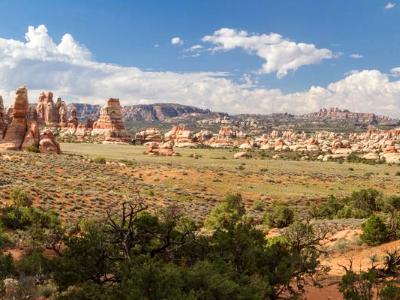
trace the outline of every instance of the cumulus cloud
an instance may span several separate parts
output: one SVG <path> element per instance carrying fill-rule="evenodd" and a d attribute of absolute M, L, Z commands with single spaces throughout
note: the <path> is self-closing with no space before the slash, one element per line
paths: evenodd
<path fill-rule="evenodd" d="M 393 2 L 389 2 L 383 7 L 388 10 L 390 9 L 393 9 L 396 5 L 397 4 Z"/>
<path fill-rule="evenodd" d="M 171 40 L 171 44 L 174 45 L 179 46 L 183 45 L 184 41 L 179 37 L 173 37 Z"/>
<path fill-rule="evenodd" d="M 399 117 L 400 107 L 400 81 L 391 81 L 389 75 L 376 70 L 353 71 L 340 80 L 325 87 L 315 86 L 306 91 L 286 94 L 278 89 L 268 89 L 258 86 L 256 79 L 244 74 L 241 83 L 235 83 L 229 74 L 219 72 L 201 73 L 197 72 L 187 73 L 145 71 L 138 68 L 99 62 L 95 60 L 88 49 L 68 35 L 64 36 L 58 44 L 50 37 L 45 26 L 29 27 L 24 41 L 0 38 L 0 93 L 9 105 L 16 87 L 24 84 L 28 85 L 30 102 L 35 102 L 41 90 L 51 90 L 69 102 L 79 102 L 101 104 L 109 97 L 119 97 L 123 105 L 162 102 L 172 102 L 209 108 L 215 111 L 223 111 L 231 113 L 264 113 L 281 112 L 304 113 L 324 107 L 337 106 L 355 111 L 370 111 Z"/>
<path fill-rule="evenodd" d="M 211 49 L 214 51 L 229 51 L 238 48 L 242 48 L 248 53 L 256 55 L 265 61 L 259 73 L 276 73 L 277 77 L 281 78 L 287 75 L 289 71 L 294 71 L 302 66 L 320 63 L 323 59 L 330 59 L 334 57 L 333 53 L 328 49 L 318 49 L 314 44 L 296 43 L 284 38 L 280 35 L 276 33 L 264 34 L 259 35 L 255 34 L 250 34 L 245 31 L 240 31 L 228 28 L 223 28 L 216 31 L 211 35 L 204 36 L 202 41 L 211 43 L 215 46 Z"/>

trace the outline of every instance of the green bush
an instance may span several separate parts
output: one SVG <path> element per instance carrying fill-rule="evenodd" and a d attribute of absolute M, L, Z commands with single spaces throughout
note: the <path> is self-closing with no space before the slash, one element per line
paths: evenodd
<path fill-rule="evenodd" d="M 379 292 L 379 296 L 381 300 L 400 300 L 400 288 L 397 286 L 390 284 L 388 284 L 388 285 L 382 288 Z"/>
<path fill-rule="evenodd" d="M 257 211 L 263 211 L 265 207 L 265 206 L 264 202 L 260 199 L 259 199 L 255 201 L 254 202 L 252 206 L 252 210 L 253 209 Z"/>
<path fill-rule="evenodd" d="M 380 216 L 372 215 L 366 222 L 362 224 L 362 228 L 363 232 L 360 237 L 362 241 L 369 245 L 378 245 L 383 243 L 387 241 L 389 236 L 388 228 L 387 227 L 385 223 Z"/>
<path fill-rule="evenodd" d="M 343 219 L 353 218 L 357 219 L 361 219 L 366 218 L 370 216 L 370 213 L 358 208 L 355 208 L 349 205 L 346 205 L 338 211 L 336 215 L 336 218 Z"/>
<path fill-rule="evenodd" d="M 95 163 L 100 164 L 106 164 L 106 158 L 99 156 L 96 157 L 91 160 Z"/>
<path fill-rule="evenodd" d="M 356 273 L 351 268 L 346 270 L 346 274 L 342 278 L 339 284 L 339 289 L 343 296 L 344 300 L 372 300 L 373 289 L 377 281 L 377 274 L 376 270 L 372 269 L 368 270 L 368 272 L 364 272 Z"/>
<path fill-rule="evenodd" d="M 382 193 L 378 191 L 375 189 L 361 189 L 363 190 L 356 191 L 352 193 L 349 199 L 353 207 L 364 211 L 367 213 L 371 214 L 373 212 L 380 211 L 382 203 Z"/>
<path fill-rule="evenodd" d="M 24 149 L 28 152 L 37 153 L 40 153 L 39 147 L 36 145 L 32 145 Z"/>
<path fill-rule="evenodd" d="M 264 223 L 270 227 L 271 228 L 283 228 L 288 226 L 293 223 L 294 217 L 294 212 L 291 208 L 286 205 L 282 204 L 274 204 L 264 216 Z"/>
<path fill-rule="evenodd" d="M 245 213 L 245 210 L 241 195 L 239 194 L 228 194 L 225 198 L 223 202 L 214 208 L 206 219 L 205 222 L 205 227 L 210 228 L 208 229 L 224 228 L 235 224 L 242 219 Z"/>
<path fill-rule="evenodd" d="M 15 267 L 11 255 L 4 255 L 2 251 L 0 251 L 0 280 L 2 280 L 7 277 L 11 275 L 15 272 Z"/>
<path fill-rule="evenodd" d="M 344 202 L 339 200 L 331 194 L 326 202 L 321 204 L 320 206 L 314 207 L 314 212 L 313 210 L 312 216 L 316 218 L 327 219 L 331 219 L 336 218 L 339 211 L 344 208 Z"/>
<path fill-rule="evenodd" d="M 14 187 L 16 188 L 13 188 L 10 194 L 10 198 L 12 201 L 14 205 L 19 207 L 21 206 L 25 207 L 29 207 L 32 205 L 32 201 L 28 194 L 22 189 L 18 187 Z"/>

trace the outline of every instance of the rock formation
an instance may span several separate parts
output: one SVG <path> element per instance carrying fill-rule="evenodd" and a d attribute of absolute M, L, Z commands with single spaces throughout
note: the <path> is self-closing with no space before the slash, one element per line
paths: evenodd
<path fill-rule="evenodd" d="M 6 118 L 4 108 L 3 99 L 1 95 L 0 98 L 0 141 L 1 141 L 5 132 L 6 128 Z"/>
<path fill-rule="evenodd" d="M 138 132 L 135 136 L 135 140 L 137 144 L 144 144 L 150 142 L 154 142 L 159 143 L 162 141 L 162 137 L 160 131 L 156 128 L 146 128 L 148 129 Z"/>
<path fill-rule="evenodd" d="M 32 120 L 30 123 L 23 142 L 22 147 L 23 150 L 31 148 L 36 148 L 39 144 L 40 138 L 40 134 L 39 127 L 36 121 Z"/>
<path fill-rule="evenodd" d="M 66 103 L 59 98 L 58 98 L 56 104 L 59 116 L 59 126 L 62 127 L 67 127 L 68 123 L 68 109 Z"/>
<path fill-rule="evenodd" d="M 236 136 L 236 131 L 230 126 L 225 126 L 220 128 L 218 135 L 211 138 L 207 143 L 210 147 L 217 148 L 228 148 L 233 147 L 237 145 L 237 143 L 235 143 L 234 139 Z"/>
<path fill-rule="evenodd" d="M 39 149 L 41 153 L 45 153 L 60 154 L 61 152 L 59 144 L 57 143 L 53 134 L 51 130 L 47 129 L 40 136 Z"/>
<path fill-rule="evenodd" d="M 128 133 L 125 128 L 122 118 L 121 108 L 119 99 L 110 98 L 105 106 L 101 109 L 99 118 L 93 125 L 93 129 L 91 133 L 94 137 L 95 135 L 102 136 L 105 138 L 105 141 L 112 142 L 129 142 L 130 138 Z"/>
<path fill-rule="evenodd" d="M 53 97 L 53 93 L 49 91 L 50 92 L 42 92 L 39 96 L 38 102 L 36 106 L 37 118 L 39 123 L 45 125 L 49 127 L 66 127 L 68 123 L 68 108 L 65 102 L 61 98 L 57 98 L 57 100 L 54 104 Z"/>
<path fill-rule="evenodd" d="M 174 145 L 177 147 L 195 147 L 196 145 L 193 132 L 190 130 L 186 129 L 184 125 L 178 125 L 180 126 L 175 126 L 168 132 L 164 135 L 164 140 L 167 141 L 173 141 Z"/>
<path fill-rule="evenodd" d="M 16 92 L 14 104 L 13 104 L 10 118 L 11 120 L 6 129 L 4 137 L 0 142 L 0 150 L 32 150 L 37 149 L 44 153 L 61 153 L 59 145 L 55 140 L 53 133 L 48 129 L 44 134 L 40 135 L 38 121 L 37 123 L 38 114 L 37 106 L 29 106 L 27 91 L 26 87 L 20 87 Z M 44 100 L 41 104 L 45 104 Z M 39 113 L 43 113 L 40 109 Z M 46 114 L 43 115 L 46 119 Z"/>
<path fill-rule="evenodd" d="M 26 87 L 21 87 L 17 89 L 14 103 L 11 116 L 12 119 L 10 124 L 8 125 L 3 139 L 0 143 L 0 148 L 6 150 L 20 150 L 24 140 L 27 129 L 27 118 L 29 107 L 27 92 Z"/>
<path fill-rule="evenodd" d="M 68 119 L 67 124 L 67 126 L 71 128 L 77 128 L 79 123 L 79 121 L 77 117 L 77 113 L 76 110 L 72 110 L 71 115 L 72 116 Z"/>
<path fill-rule="evenodd" d="M 53 100 L 53 93 L 49 91 L 50 92 L 42 92 L 39 96 L 39 97 L 36 110 L 38 116 L 38 120 L 41 124 L 45 124 L 47 126 L 57 126 L 59 122 L 59 113 L 56 105 Z"/>
<path fill-rule="evenodd" d="M 173 149 L 173 142 L 171 141 L 163 143 L 151 142 L 150 141 L 147 145 L 147 148 L 148 146 L 146 153 L 150 155 L 154 155 L 171 156 L 175 154 L 174 150 Z"/>

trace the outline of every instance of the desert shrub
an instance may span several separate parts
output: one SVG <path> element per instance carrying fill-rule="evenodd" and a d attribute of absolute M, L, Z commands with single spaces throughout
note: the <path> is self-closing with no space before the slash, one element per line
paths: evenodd
<path fill-rule="evenodd" d="M 389 284 L 380 289 L 379 294 L 379 298 L 382 300 L 400 300 L 400 289 L 399 287 L 392 284 Z"/>
<path fill-rule="evenodd" d="M 345 205 L 337 212 L 336 217 L 336 218 L 343 219 L 353 218 L 357 219 L 361 219 L 369 217 L 371 214 L 371 213 L 364 210 L 357 208 L 352 207 L 354 206 L 349 205 Z"/>
<path fill-rule="evenodd" d="M 9 276 L 14 274 L 15 270 L 15 268 L 13 260 L 11 256 L 12 255 L 4 255 L 2 251 L 0 251 L 0 281 Z"/>
<path fill-rule="evenodd" d="M 264 223 L 271 228 L 283 228 L 288 226 L 293 223 L 294 217 L 294 212 L 291 208 L 284 204 L 274 204 L 271 208 L 270 207 L 264 216 Z"/>
<path fill-rule="evenodd" d="M 314 217 L 324 219 L 332 219 L 336 217 L 338 213 L 344 206 L 345 205 L 343 201 L 338 199 L 332 195 L 331 195 L 326 202 L 314 208 L 312 215 Z"/>
<path fill-rule="evenodd" d="M 386 198 L 383 203 L 383 209 L 385 212 L 398 211 L 400 210 L 400 197 L 398 196 L 392 196 L 387 198 Z"/>
<path fill-rule="evenodd" d="M 33 252 L 23 256 L 16 264 L 16 269 L 20 272 L 26 275 L 30 275 L 32 276 L 37 275 L 41 275 L 45 273 L 49 270 L 49 263 L 48 259 L 44 257 L 42 253 L 38 251 Z"/>
<path fill-rule="evenodd" d="M 366 213 L 370 213 L 378 211 L 380 211 L 382 203 L 382 193 L 378 191 L 375 189 L 364 189 L 357 191 L 353 192 L 349 198 L 349 200 L 354 208 L 356 208 L 365 211 Z"/>
<path fill-rule="evenodd" d="M 13 188 L 10 194 L 10 198 L 13 203 L 13 205 L 20 207 L 22 206 L 27 207 L 31 206 L 32 205 L 32 201 L 29 195 L 22 189 L 18 187 L 14 187 L 16 188 Z"/>
<path fill-rule="evenodd" d="M 294 297 L 302 288 L 304 276 L 313 275 L 319 271 L 318 237 L 312 226 L 300 223 L 290 228 L 285 236 L 268 241 L 263 231 L 257 229 L 250 219 L 244 218 L 245 212 L 240 195 L 229 195 L 213 212 L 213 231 L 205 235 L 197 235 L 198 228 L 184 216 L 172 211 L 153 214 L 145 211 L 142 206 L 132 206 L 132 211 L 125 207 L 122 215 L 111 216 L 106 224 L 99 224 L 80 234 L 70 236 L 66 241 L 63 255 L 54 259 L 53 277 L 59 288 L 62 299 L 278 299 L 282 293 Z M 114 284 L 108 284 L 107 280 L 112 280 Z"/>
<path fill-rule="evenodd" d="M 91 160 L 95 163 L 100 164 L 105 164 L 106 162 L 106 158 L 105 158 L 101 156 L 98 156 L 94 158 Z"/>
<path fill-rule="evenodd" d="M 222 203 L 215 207 L 205 221 L 205 227 L 210 229 L 223 228 L 232 224 L 236 223 L 244 217 L 245 211 L 244 205 L 240 194 L 228 194 L 225 198 Z"/>
<path fill-rule="evenodd" d="M 123 159 L 119 161 L 127 166 L 132 167 L 133 167 L 137 165 L 137 163 L 134 159 L 130 160 L 126 159 Z"/>
<path fill-rule="evenodd" d="M 372 215 L 366 222 L 362 224 L 362 228 L 363 232 L 360 237 L 362 241 L 369 245 L 378 245 L 388 240 L 389 234 L 387 227 L 385 223 L 380 216 Z"/>
<path fill-rule="evenodd" d="M 105 300 L 118 299 L 116 295 L 114 290 L 108 286 L 104 287 L 92 282 L 86 282 L 79 285 L 72 286 L 57 296 L 57 300 L 77 300 L 75 299 L 84 300 L 94 300 L 92 299 L 101 300 Z M 124 298 L 119 298 L 122 299 Z"/>
<path fill-rule="evenodd" d="M 258 211 L 263 211 L 265 207 L 265 206 L 264 202 L 260 199 L 259 199 L 255 201 L 254 202 L 252 206 L 252 209 Z"/>
<path fill-rule="evenodd" d="M 345 300 L 372 300 L 373 293 L 373 289 L 377 281 L 377 273 L 375 269 L 371 269 L 366 272 L 357 273 L 351 269 L 346 269 L 346 273 L 343 276 L 339 285 L 339 289 L 343 296 Z"/>
<path fill-rule="evenodd" d="M 39 147 L 35 145 L 30 145 L 32 146 L 28 146 L 27 148 L 24 149 L 28 152 L 37 153 L 40 153 Z"/>

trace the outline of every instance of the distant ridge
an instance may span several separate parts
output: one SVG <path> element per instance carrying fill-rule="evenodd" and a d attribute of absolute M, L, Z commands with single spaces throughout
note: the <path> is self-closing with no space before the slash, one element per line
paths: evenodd
<path fill-rule="evenodd" d="M 237 120 L 250 119 L 280 121 L 284 121 L 292 123 L 301 122 L 338 122 L 342 121 L 348 123 L 369 125 L 388 124 L 396 124 L 398 120 L 387 116 L 383 116 L 372 113 L 366 113 L 352 112 L 346 109 L 341 109 L 336 107 L 332 108 L 322 108 L 318 111 L 300 115 L 285 113 L 257 114 L 245 114 L 229 115 L 226 113 L 217 113 L 207 109 L 202 109 L 197 107 L 173 103 L 157 103 L 153 104 L 146 104 L 130 105 L 122 107 L 122 112 L 124 120 L 129 122 L 136 121 L 154 122 L 183 117 L 187 120 L 192 118 L 195 119 L 211 119 L 226 116 Z M 100 113 L 101 106 L 99 105 L 80 103 L 72 103 L 68 105 L 68 111 L 76 110 L 78 118 L 82 120 L 88 118 L 97 119 Z"/>
<path fill-rule="evenodd" d="M 125 121 L 145 121 L 150 122 L 159 121 L 163 121 L 170 118 L 192 115 L 197 116 L 204 116 L 219 115 L 218 113 L 214 113 L 207 109 L 203 109 L 192 106 L 190 106 L 172 103 L 157 103 L 153 104 L 144 104 L 124 106 L 122 108 L 122 113 Z M 68 111 L 76 110 L 78 119 L 86 119 L 88 118 L 97 119 L 100 113 L 101 107 L 100 105 L 77 103 L 72 103 L 68 105 Z"/>

